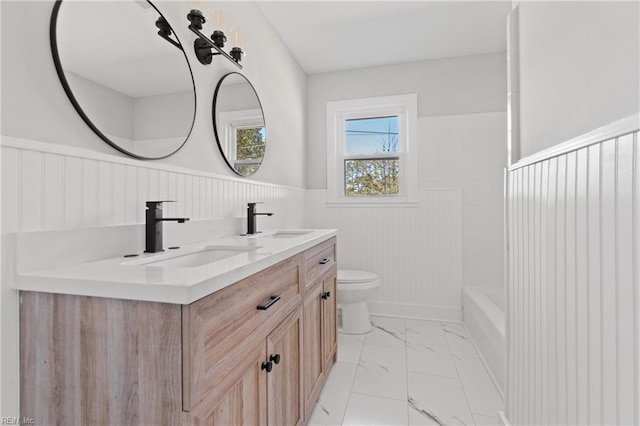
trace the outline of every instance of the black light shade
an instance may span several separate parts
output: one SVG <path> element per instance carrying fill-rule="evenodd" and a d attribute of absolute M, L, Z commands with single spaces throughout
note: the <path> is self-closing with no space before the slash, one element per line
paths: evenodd
<path fill-rule="evenodd" d="M 234 60 L 236 63 L 240 62 L 243 54 L 244 53 L 241 48 L 237 47 L 233 47 L 231 51 L 230 50 L 230 55 Z"/>
<path fill-rule="evenodd" d="M 225 57 L 239 68 L 243 68 L 239 63 L 243 54 L 242 50 L 238 47 L 234 47 L 229 55 L 222 49 L 227 39 L 223 31 L 217 30 L 213 32 L 210 39 L 200 32 L 202 26 L 206 21 L 201 11 L 194 9 L 186 16 L 190 23 L 189 29 L 199 37 L 194 42 L 194 46 L 196 57 L 202 64 L 207 65 L 211 63 L 213 56 L 219 55 Z M 213 48 L 217 52 L 212 52 Z"/>
<path fill-rule="evenodd" d="M 216 30 L 211 34 L 211 39 L 217 47 L 222 48 L 224 47 L 224 44 L 227 40 L 226 36 L 225 36 L 224 32 L 220 31 L 221 30 Z"/>

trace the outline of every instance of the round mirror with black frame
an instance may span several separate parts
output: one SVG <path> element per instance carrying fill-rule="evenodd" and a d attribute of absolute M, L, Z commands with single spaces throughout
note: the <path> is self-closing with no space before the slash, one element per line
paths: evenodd
<path fill-rule="evenodd" d="M 192 130 L 195 118 L 196 104 L 195 86 L 192 72 L 181 44 L 164 17 L 152 3 L 144 0 L 109 1 L 93 1 L 89 2 L 56 0 L 50 24 L 50 41 L 55 66 L 62 85 L 73 106 L 88 126 L 102 139 L 117 150 L 139 159 L 161 159 L 173 154 L 183 146 Z"/>
<path fill-rule="evenodd" d="M 213 122 L 215 134 L 219 148 L 228 166 L 237 174 L 241 176 L 250 176 L 258 170 L 263 160 L 266 146 L 266 127 L 263 110 L 258 96 L 253 86 L 245 76 L 239 73 L 233 72 L 222 77 L 215 90 L 213 104 Z"/>

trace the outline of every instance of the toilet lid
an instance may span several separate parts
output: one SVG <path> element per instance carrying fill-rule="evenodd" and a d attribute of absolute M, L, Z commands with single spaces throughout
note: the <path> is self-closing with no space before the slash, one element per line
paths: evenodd
<path fill-rule="evenodd" d="M 354 270 L 338 270 L 337 277 L 338 282 L 348 284 L 353 283 L 371 282 L 379 278 L 376 274 L 370 272 Z"/>

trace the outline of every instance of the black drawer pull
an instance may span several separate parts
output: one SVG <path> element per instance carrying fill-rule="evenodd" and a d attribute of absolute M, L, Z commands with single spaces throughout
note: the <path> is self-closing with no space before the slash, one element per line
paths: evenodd
<path fill-rule="evenodd" d="M 277 365 L 278 364 L 279 364 L 281 358 L 280 354 L 274 354 L 276 355 L 271 355 L 269 359 L 269 362 L 272 362 Z"/>
<path fill-rule="evenodd" d="M 269 373 L 271 372 L 273 367 L 273 363 L 270 361 L 268 362 L 263 362 L 260 369 L 268 371 L 266 372 Z"/>
<path fill-rule="evenodd" d="M 321 296 L 323 300 L 324 298 L 325 300 L 329 298 L 331 294 L 329 291 L 327 292 L 323 292 Z"/>
<path fill-rule="evenodd" d="M 329 258 L 325 258 L 321 260 L 320 260 L 319 264 L 324 264 L 322 265 L 329 263 L 330 261 L 330 259 Z"/>
<path fill-rule="evenodd" d="M 275 296 L 271 296 L 270 301 L 265 304 L 261 304 L 257 306 L 257 309 L 260 310 L 266 310 L 279 300 L 280 300 L 280 295 L 273 295 Z"/>

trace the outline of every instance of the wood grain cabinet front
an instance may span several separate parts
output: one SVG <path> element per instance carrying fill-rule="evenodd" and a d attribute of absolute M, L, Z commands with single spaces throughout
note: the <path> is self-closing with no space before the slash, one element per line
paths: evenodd
<path fill-rule="evenodd" d="M 337 356 L 336 287 L 337 268 L 335 260 L 335 239 L 332 239 L 304 253 L 304 268 L 305 284 L 303 304 L 303 314 L 304 330 L 303 334 L 304 392 L 305 419 L 308 420 L 330 369 Z M 325 259 L 332 259 L 326 263 L 320 263 Z M 317 263 L 321 268 L 315 267 Z"/>
<path fill-rule="evenodd" d="M 323 341 L 322 345 L 324 369 L 328 371 L 332 363 L 336 361 L 337 357 L 337 272 L 332 272 L 323 281 L 323 292 L 321 296 L 323 301 L 322 332 Z"/>
<path fill-rule="evenodd" d="M 20 322 L 20 382 L 21 416 L 34 419 L 37 424 L 132 425 L 302 425 L 310 415 L 327 373 L 336 356 L 335 299 L 335 237 L 188 305 L 21 291 Z"/>
<path fill-rule="evenodd" d="M 301 347 L 301 318 L 302 308 L 298 307 L 262 341 L 258 343 L 242 361 L 236 363 L 234 370 L 235 382 L 223 392 L 212 402 L 204 402 L 194 409 L 189 423 L 193 425 L 227 426 L 232 425 L 300 425 L 303 420 L 303 407 L 301 401 L 302 382 L 300 353 Z"/>
<path fill-rule="evenodd" d="M 288 259 L 182 308 L 183 372 L 183 409 L 188 412 L 197 405 L 213 406 L 225 390 L 238 380 L 237 361 L 245 358 L 248 354 L 259 342 L 263 342 L 267 336 L 293 309 L 301 304 L 299 289 L 302 256 L 298 255 Z"/>

